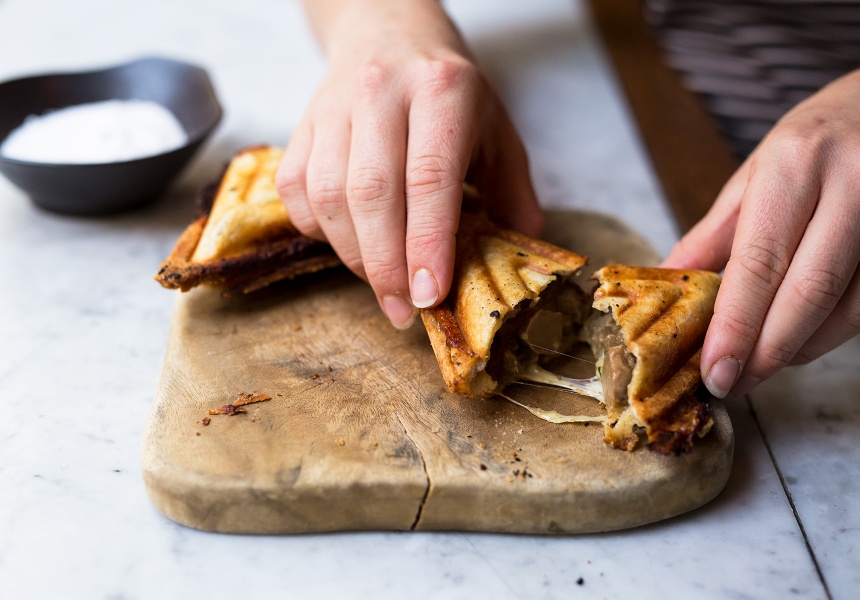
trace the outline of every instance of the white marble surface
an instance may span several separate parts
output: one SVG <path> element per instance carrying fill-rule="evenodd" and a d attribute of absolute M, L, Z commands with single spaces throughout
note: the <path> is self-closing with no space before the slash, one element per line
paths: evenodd
<path fill-rule="evenodd" d="M 31 73 L 106 65 L 151 53 L 194 61 L 210 69 L 228 115 L 211 143 L 159 203 L 136 213 L 101 219 L 67 218 L 39 211 L 5 180 L 0 179 L 0 340 L 0 581 L 0 598 L 233 598 L 237 597 L 376 598 L 614 598 L 635 594 L 644 597 L 739 598 L 829 597 L 785 490 L 784 481 L 833 598 L 853 598 L 858 585 L 858 402 L 858 344 L 851 344 L 823 361 L 785 374 L 752 395 L 764 439 L 743 398 L 728 403 L 738 438 L 733 474 L 725 491 L 707 507 L 670 521 L 627 532 L 560 538 L 467 534 L 368 533 L 267 537 L 216 535 L 190 530 L 164 519 L 148 503 L 139 474 L 140 441 L 164 353 L 173 297 L 150 279 L 191 215 L 191 197 L 215 175 L 226 156 L 247 143 L 286 141 L 324 69 L 296 2 L 286 0 L 117 2 L 113 0 L 1 0 L 0 13 L 0 80 Z M 585 14 L 567 0 L 460 0 L 446 3 L 499 86 L 529 147 L 538 192 L 546 206 L 573 206 L 618 211 L 664 253 L 675 239 L 675 231 Z"/>

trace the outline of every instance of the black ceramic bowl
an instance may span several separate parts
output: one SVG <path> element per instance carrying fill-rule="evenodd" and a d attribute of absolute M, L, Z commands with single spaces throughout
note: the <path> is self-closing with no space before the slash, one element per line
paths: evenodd
<path fill-rule="evenodd" d="M 0 84 L 0 142 L 29 116 L 75 105 L 113 99 L 154 101 L 171 110 L 185 130 L 189 140 L 184 146 L 165 153 L 128 161 L 96 164 L 64 164 L 42 163 L 10 159 L 0 155 L 0 172 L 29 195 L 35 204 L 47 210 L 66 214 L 102 215 L 139 207 L 156 197 L 187 163 L 222 118 L 222 110 L 208 75 L 202 68 L 168 59 L 147 58 L 106 69 L 75 73 L 52 74 L 13 80 Z"/>

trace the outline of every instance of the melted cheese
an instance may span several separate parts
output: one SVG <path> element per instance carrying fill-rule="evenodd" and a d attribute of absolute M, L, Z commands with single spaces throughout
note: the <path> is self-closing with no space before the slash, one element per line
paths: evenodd
<path fill-rule="evenodd" d="M 562 376 L 551 372 L 544 369 L 535 363 L 533 363 L 520 373 L 520 379 L 568 389 L 576 393 L 594 398 L 602 402 L 604 401 L 604 394 L 602 385 L 598 376 L 588 379 L 575 379 Z"/>
<path fill-rule="evenodd" d="M 527 410 L 535 416 L 551 423 L 558 424 L 580 422 L 597 422 L 604 423 L 608 422 L 608 418 L 605 416 L 565 415 L 553 410 L 546 410 L 526 405 L 519 402 L 501 393 L 497 393 L 497 395 Z"/>

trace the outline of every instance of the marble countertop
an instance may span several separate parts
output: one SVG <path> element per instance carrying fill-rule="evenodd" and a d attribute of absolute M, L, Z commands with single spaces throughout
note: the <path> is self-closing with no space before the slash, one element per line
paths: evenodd
<path fill-rule="evenodd" d="M 146 55 L 170 56 L 201 64 L 210 71 L 227 113 L 217 133 L 167 193 L 150 208 L 98 220 L 63 217 L 38 210 L 6 180 L 0 178 L 0 333 L 0 408 L 0 596 L 4 598 L 233 598 L 237 597 L 372 598 L 617 598 L 621 596 L 715 598 L 853 598 L 860 587 L 860 345 L 857 339 L 811 365 L 784 372 L 746 397 L 727 401 L 737 436 L 734 470 L 726 488 L 715 501 L 692 513 L 640 529 L 599 535 L 548 537 L 455 533 L 359 533 L 270 537 L 208 534 L 166 520 L 148 502 L 140 475 L 140 443 L 164 354 L 174 297 L 151 280 L 156 268 L 192 216 L 192 197 L 239 147 L 259 142 L 286 143 L 323 72 L 325 64 L 309 33 L 298 3 L 289 0 L 116 2 L 109 0 L 2 0 L 0 10 L 0 80 L 42 72 L 99 67 Z M 584 208 L 618 213 L 665 254 L 677 238 L 654 177 L 583 6 L 567 0 L 451 0 L 447 6 L 497 84 L 529 149 L 538 194 L 545 206 Z"/>

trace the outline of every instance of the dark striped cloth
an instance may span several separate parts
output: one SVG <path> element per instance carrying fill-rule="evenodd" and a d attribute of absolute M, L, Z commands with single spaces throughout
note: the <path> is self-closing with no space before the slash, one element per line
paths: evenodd
<path fill-rule="evenodd" d="M 706 107 L 718 122 L 736 154 L 741 157 L 748 155 L 779 118 L 792 107 L 834 79 L 860 67 L 860 1 L 767 0 L 726 0 L 710 2 L 699 0 L 645 0 L 645 19 L 652 25 L 669 64 L 681 73 L 688 87 L 702 96 Z"/>

